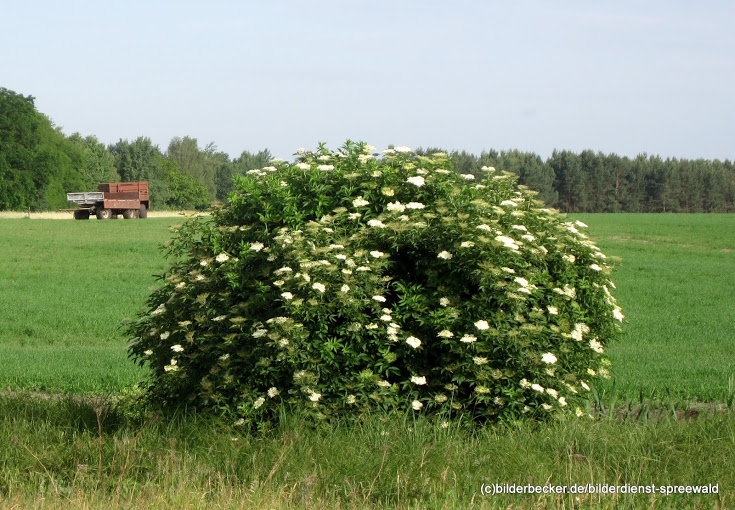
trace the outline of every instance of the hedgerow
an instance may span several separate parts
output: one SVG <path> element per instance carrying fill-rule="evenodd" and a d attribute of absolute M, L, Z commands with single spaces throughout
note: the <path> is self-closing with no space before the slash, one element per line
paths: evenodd
<path fill-rule="evenodd" d="M 358 419 L 368 413 L 412 412 L 479 422 L 526 417 L 540 420 L 559 413 L 582 414 L 594 379 L 610 376 L 604 347 L 619 334 L 623 316 L 611 293 L 610 266 L 604 254 L 581 232 L 586 226 L 545 207 L 510 174 L 484 166 L 482 176 L 455 173 L 446 154 L 419 155 L 402 146 L 375 154 L 372 146 L 348 141 L 340 150 L 298 151 L 295 163 L 276 161 L 239 179 L 229 202 L 209 218 L 194 218 L 181 225 L 168 248 L 171 264 L 138 320 L 129 325 L 131 357 L 151 368 L 146 392 L 158 403 L 223 413 L 244 424 L 274 423 L 283 409 L 322 419 Z"/>

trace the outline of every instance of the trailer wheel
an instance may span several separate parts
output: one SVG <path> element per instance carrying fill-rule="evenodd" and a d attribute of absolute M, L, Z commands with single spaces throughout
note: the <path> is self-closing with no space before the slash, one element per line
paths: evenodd
<path fill-rule="evenodd" d="M 96 211 L 96 216 L 98 220 L 103 220 L 112 218 L 112 211 L 109 209 L 102 208 L 98 208 Z"/>
<path fill-rule="evenodd" d="M 88 210 L 78 210 L 74 211 L 74 219 L 77 220 L 89 220 L 90 216 L 90 211 Z"/>
<path fill-rule="evenodd" d="M 147 217 L 147 212 L 148 212 L 147 208 L 145 204 L 141 204 L 140 207 L 139 211 L 138 216 L 140 219 L 146 219 Z"/>
<path fill-rule="evenodd" d="M 126 219 L 134 219 L 136 216 L 137 210 L 133 209 L 128 209 L 123 211 L 123 218 Z"/>

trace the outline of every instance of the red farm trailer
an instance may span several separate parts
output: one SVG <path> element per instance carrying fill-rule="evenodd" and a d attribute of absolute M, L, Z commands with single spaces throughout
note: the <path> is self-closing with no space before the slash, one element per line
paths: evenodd
<path fill-rule="evenodd" d="M 96 192 L 67 193 L 67 200 L 78 205 L 73 211 L 74 218 L 80 220 L 89 219 L 93 213 L 97 219 L 105 219 L 116 218 L 121 214 L 125 219 L 146 218 L 150 205 L 148 181 L 136 182 L 100 183 Z"/>

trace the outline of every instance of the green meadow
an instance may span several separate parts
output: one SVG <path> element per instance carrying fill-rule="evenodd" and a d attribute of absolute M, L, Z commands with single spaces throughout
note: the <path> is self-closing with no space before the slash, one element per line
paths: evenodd
<path fill-rule="evenodd" d="M 412 416 L 387 418 L 378 416 L 358 427 L 333 424 L 314 429 L 290 418 L 270 433 L 248 434 L 213 417 L 137 415 L 114 398 L 145 376 L 128 359 L 120 322 L 135 315 L 166 265 L 160 245 L 171 237 L 170 227 L 182 219 L 159 218 L 137 221 L 0 220 L 0 423 L 0 507 L 17 508 L 579 508 L 730 508 L 734 502 L 735 417 L 732 412 L 735 396 L 735 215 L 584 214 L 572 216 L 588 224 L 588 233 L 609 257 L 619 258 L 615 294 L 626 316 L 624 336 L 607 349 L 613 364 L 613 378 L 597 387 L 589 417 L 543 424 L 508 423 L 477 430 L 446 428 Z M 655 488 L 651 494 L 482 494 L 485 484 L 528 484 L 542 486 L 548 483 L 569 488 L 574 485 L 630 485 Z M 716 486 L 717 494 L 664 494 L 661 488 L 703 486 Z"/>
<path fill-rule="evenodd" d="M 122 319 L 132 317 L 140 308 L 151 287 L 155 284 L 155 275 L 163 272 L 166 264 L 160 247 L 170 236 L 169 228 L 178 218 L 160 218 L 138 221 L 0 220 L 0 280 L 2 287 L 0 294 L 0 387 L 22 388 L 58 393 L 113 393 L 138 381 L 142 372 L 126 360 L 126 341 L 121 332 Z"/>
<path fill-rule="evenodd" d="M 614 364 L 615 382 L 600 389 L 616 396 L 629 399 L 650 397 L 732 403 L 735 393 L 735 327 L 735 216 L 724 214 L 705 215 L 693 214 L 588 214 L 574 216 L 589 225 L 589 233 L 606 255 L 621 259 L 613 279 L 617 286 L 615 294 L 626 315 L 625 333 L 622 340 L 610 346 L 608 352 Z"/>
<path fill-rule="evenodd" d="M 184 218 L 160 218 L 143 221 L 84 222 L 43 220 L 0 220 L 0 283 L 0 386 L 63 393 L 114 393 L 138 381 L 144 373 L 126 360 L 127 339 L 121 333 L 122 320 L 134 317 L 166 264 L 160 246 L 171 237 L 170 227 Z M 608 347 L 614 366 L 614 379 L 599 390 L 626 399 L 655 396 L 726 403 L 735 393 L 735 327 L 735 217 L 728 215 L 589 214 L 573 216 L 589 225 L 588 232 L 607 255 L 621 260 L 613 277 L 618 289 L 614 292 L 626 315 L 624 338 Z"/>

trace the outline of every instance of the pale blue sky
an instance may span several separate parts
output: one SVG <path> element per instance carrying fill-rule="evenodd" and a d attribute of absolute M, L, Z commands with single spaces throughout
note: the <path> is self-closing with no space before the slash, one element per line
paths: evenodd
<path fill-rule="evenodd" d="M 670 157 L 735 159 L 735 1 L 616 1 L 324 0 L 294 1 L 178 0 L 121 1 L 3 0 L 0 21 L 0 85 L 36 99 L 36 106 L 67 133 L 95 134 L 104 144 L 147 135 L 164 150 L 173 136 L 197 137 L 202 147 L 211 141 L 231 156 L 268 147 L 274 155 L 288 160 L 298 147 L 314 148 L 320 140 L 335 148 L 348 138 L 363 140 L 384 149 L 389 144 L 468 150 L 477 154 L 484 149 L 522 149 L 548 157 L 553 149 L 592 150 L 634 156 L 642 152 Z"/>

